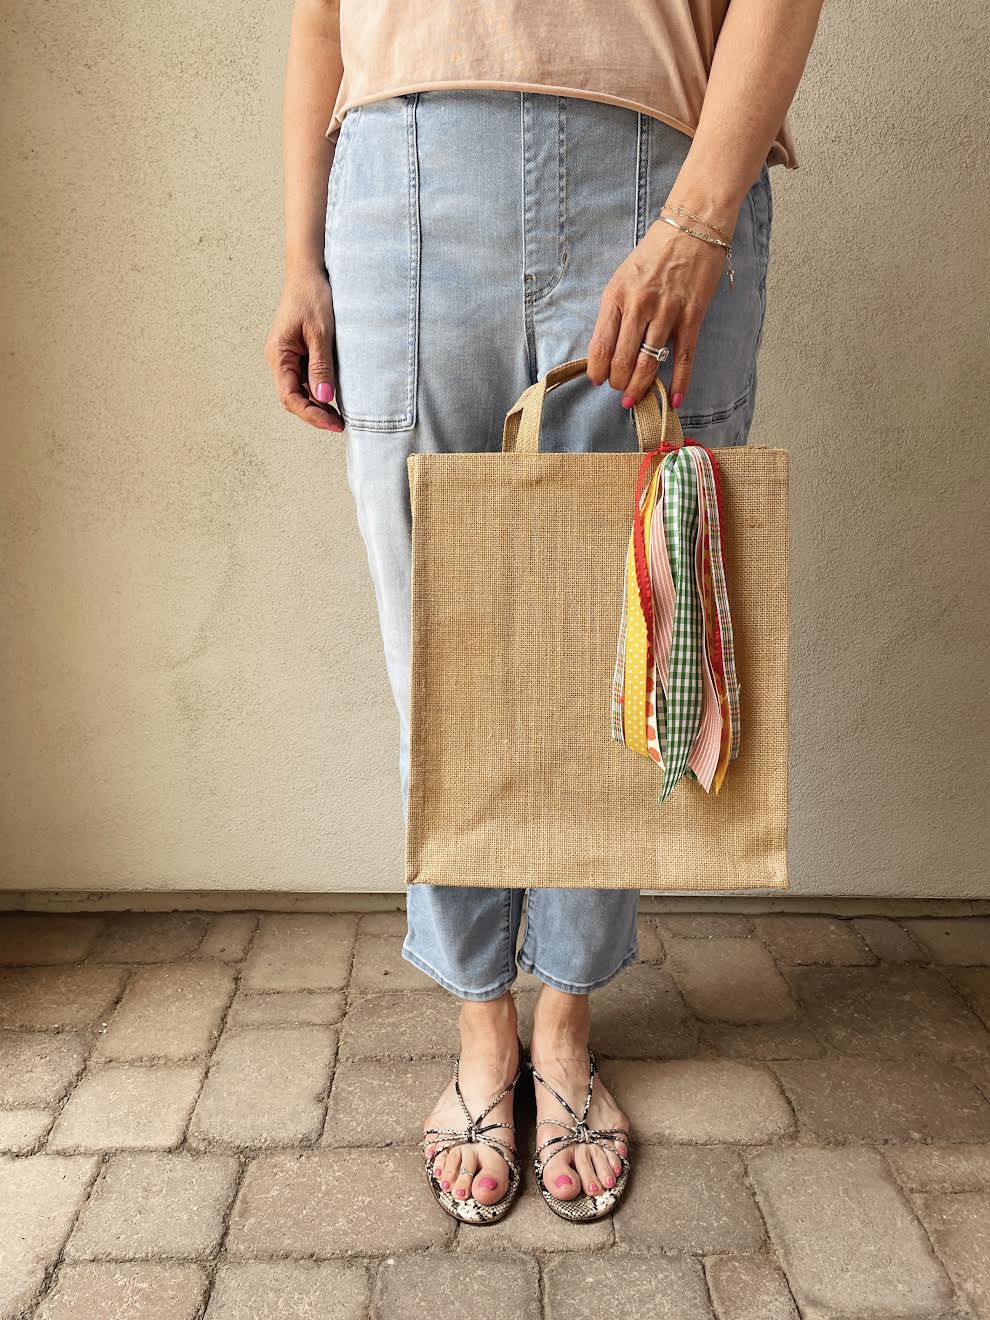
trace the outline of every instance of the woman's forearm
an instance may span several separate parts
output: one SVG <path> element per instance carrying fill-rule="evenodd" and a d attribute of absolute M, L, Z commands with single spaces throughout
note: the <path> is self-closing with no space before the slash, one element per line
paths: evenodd
<path fill-rule="evenodd" d="M 339 0 L 294 0 L 283 96 L 283 143 L 286 276 L 323 269 L 324 236 L 327 186 L 334 147 L 325 135 L 342 76 L 339 31 Z"/>
<path fill-rule="evenodd" d="M 758 175 L 799 85 L 817 27 L 823 0 L 731 0 L 718 38 L 700 120 L 689 151 L 669 198 L 732 233 L 741 203 Z"/>

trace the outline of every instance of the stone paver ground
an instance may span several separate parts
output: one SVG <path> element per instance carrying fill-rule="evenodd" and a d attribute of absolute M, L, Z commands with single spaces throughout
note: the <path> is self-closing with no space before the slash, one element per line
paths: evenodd
<path fill-rule="evenodd" d="M 527 1178 L 520 1201 L 503 1223 L 483 1230 L 458 1226 L 437 1208 L 420 1174 L 419 1127 L 454 1062 L 456 1005 L 399 955 L 404 914 L 197 913 L 0 914 L 0 1320 L 584 1320 L 990 1320 L 990 919 L 982 912 L 911 917 L 720 912 L 642 913 L 640 963 L 595 996 L 594 1041 L 605 1077 L 632 1120 L 635 1176 L 613 1220 L 586 1226 L 564 1224 L 545 1209 L 529 1173 L 534 1103 L 530 1084 L 521 1084 L 516 1115 Z M 525 1041 L 538 982 L 522 975 L 515 987 Z"/>

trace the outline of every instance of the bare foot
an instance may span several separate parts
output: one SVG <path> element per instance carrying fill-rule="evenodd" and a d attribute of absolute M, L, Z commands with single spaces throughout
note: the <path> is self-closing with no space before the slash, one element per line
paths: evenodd
<path fill-rule="evenodd" d="M 535 1069 L 581 1118 L 588 1088 L 590 1015 L 587 996 L 573 996 L 543 988 L 537 1003 L 530 1057 Z M 543 1182 L 549 1192 L 560 1200 L 570 1200 L 583 1193 L 594 1196 L 614 1186 L 623 1166 L 607 1144 L 581 1142 L 567 1146 L 555 1154 L 552 1145 L 544 1153 Z M 535 1084 L 537 1120 L 548 1120 L 537 1127 L 537 1145 L 573 1129 L 574 1119 L 538 1080 Z M 628 1131 L 628 1121 L 599 1077 L 595 1076 L 587 1121 L 588 1128 L 603 1130 L 619 1128 Z M 625 1157 L 629 1145 L 621 1138 L 614 1138 L 615 1148 Z"/>
<path fill-rule="evenodd" d="M 517 1017 L 513 997 L 508 993 L 496 1000 L 463 1003 L 459 1021 L 461 1040 L 459 1079 L 461 1093 L 473 1119 L 477 1119 L 494 1097 L 513 1081 L 519 1066 Z M 435 1157 L 432 1168 L 442 1187 L 463 1202 L 470 1196 L 483 1205 L 495 1204 L 506 1194 L 510 1175 L 508 1164 L 500 1153 L 483 1142 L 456 1145 L 443 1150 L 444 1138 L 436 1137 L 424 1148 L 427 1158 Z M 465 1130 L 469 1120 L 459 1104 L 452 1079 L 424 1123 L 424 1129 L 435 1128 Z M 484 1119 L 481 1126 L 513 1123 L 513 1092 L 509 1092 Z M 514 1131 L 509 1127 L 495 1127 L 486 1134 L 515 1152 Z"/>

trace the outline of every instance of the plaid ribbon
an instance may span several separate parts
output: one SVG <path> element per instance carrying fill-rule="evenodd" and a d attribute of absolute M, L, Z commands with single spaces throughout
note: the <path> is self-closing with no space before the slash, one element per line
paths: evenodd
<path fill-rule="evenodd" d="M 644 454 L 637 479 L 634 515 L 625 565 L 622 609 L 611 694 L 611 733 L 615 740 L 654 760 L 663 774 L 658 802 L 664 802 L 684 775 L 695 780 L 707 791 L 720 789 L 729 760 L 737 754 L 739 743 L 739 706 L 724 562 L 724 513 L 719 469 L 713 453 L 689 439 L 683 447 L 664 447 Z M 649 469 L 659 455 L 660 460 L 652 474 Z"/>
<path fill-rule="evenodd" d="M 703 693 L 700 669 L 703 641 L 702 607 L 695 578 L 695 555 L 699 522 L 698 484 L 694 464 L 683 447 L 672 459 L 664 483 L 662 506 L 663 526 L 675 595 L 666 694 L 664 774 L 659 801 L 665 801 L 683 774 L 700 727 Z"/>

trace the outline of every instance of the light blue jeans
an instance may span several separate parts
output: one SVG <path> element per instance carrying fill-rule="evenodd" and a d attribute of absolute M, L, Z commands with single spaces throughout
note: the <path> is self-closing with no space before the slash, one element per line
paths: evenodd
<path fill-rule="evenodd" d="M 338 404 L 345 421 L 346 470 L 375 590 L 387 671 L 399 716 L 399 775 L 404 811 L 408 792 L 411 520 L 406 461 L 411 452 L 490 451 L 500 449 L 504 416 L 524 388 L 559 362 L 585 355 L 605 284 L 658 215 L 691 143 L 686 135 L 657 119 L 619 106 L 541 93 L 474 89 L 424 91 L 351 109 L 341 129 L 329 182 L 325 255 L 335 308 Z M 516 877 L 505 877 L 505 888 L 407 886 L 408 929 L 402 956 L 463 1000 L 486 1000 L 504 994 L 522 967 L 559 991 L 586 993 L 605 984 L 638 958 L 636 921 L 638 890 L 524 889 Z M 691 382 L 679 412 L 683 429 L 710 447 L 745 443 L 754 409 L 757 353 L 762 339 L 772 206 L 769 176 L 765 164 L 740 210 L 733 241 L 734 292 L 724 275 L 703 323 Z M 542 448 L 573 451 L 636 449 L 634 426 L 616 391 L 577 380 L 547 397 Z M 516 953 L 525 892 L 527 915 L 524 942 Z M 669 389 L 670 360 L 659 371 Z"/>

